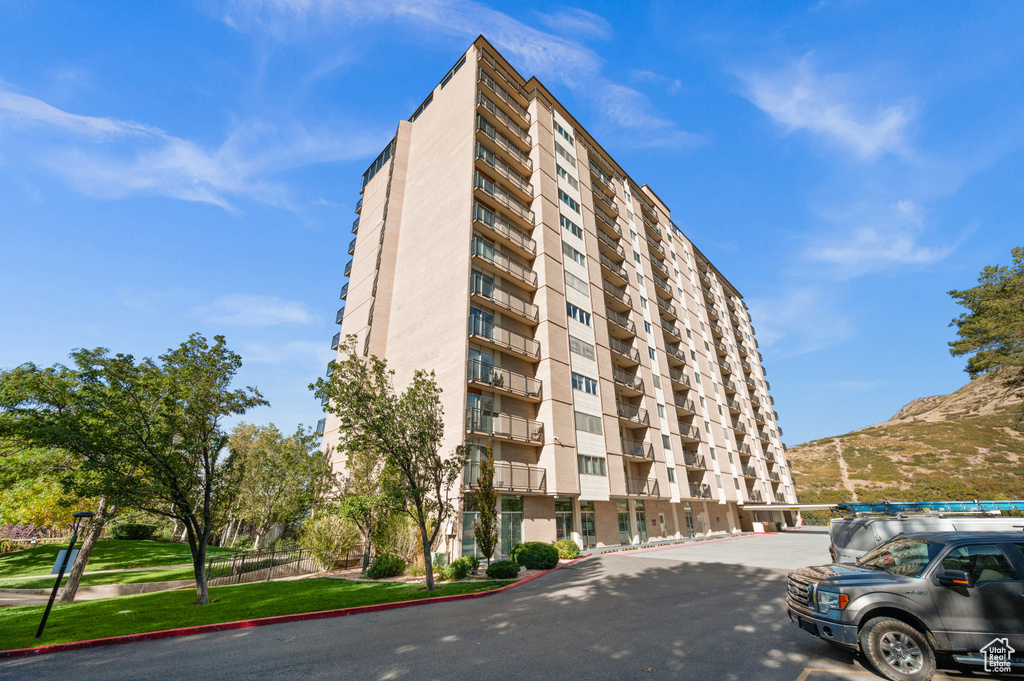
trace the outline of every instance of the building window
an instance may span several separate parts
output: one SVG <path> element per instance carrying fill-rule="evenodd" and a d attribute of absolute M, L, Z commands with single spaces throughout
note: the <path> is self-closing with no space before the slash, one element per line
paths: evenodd
<path fill-rule="evenodd" d="M 569 339 L 570 351 L 592 360 L 595 359 L 595 354 L 593 346 L 577 338 L 570 336 Z"/>
<path fill-rule="evenodd" d="M 647 300 L 642 297 L 640 298 L 642 309 L 647 309 Z"/>
<path fill-rule="evenodd" d="M 695 351 L 691 349 L 690 351 L 691 359 L 691 360 L 697 360 Z"/>
<path fill-rule="evenodd" d="M 569 144 L 574 146 L 574 140 L 572 136 L 559 124 L 557 120 L 553 120 L 553 124 L 555 131 L 559 133 Z"/>
<path fill-rule="evenodd" d="M 455 74 L 461 67 L 465 63 L 466 59 L 465 54 L 462 57 L 440 83 L 440 87 L 443 89 Z"/>
<path fill-rule="evenodd" d="M 563 241 L 562 248 L 564 254 L 582 266 L 585 266 L 586 260 L 585 256 L 567 243 Z"/>
<path fill-rule="evenodd" d="M 588 393 L 593 395 L 597 395 L 597 382 L 593 379 L 574 372 L 572 374 L 572 384 L 574 389 Z"/>
<path fill-rule="evenodd" d="M 657 404 L 657 410 L 660 418 L 665 418 L 666 415 L 664 406 L 660 404 Z"/>
<path fill-rule="evenodd" d="M 583 239 L 583 233 L 581 228 L 563 215 L 560 214 L 560 223 L 562 227 L 568 230 L 578 238 Z"/>
<path fill-rule="evenodd" d="M 675 483 L 676 481 L 675 473 L 675 469 L 670 467 L 668 469 L 667 467 L 669 482 L 671 483 Z"/>
<path fill-rule="evenodd" d="M 563 147 L 556 141 L 555 144 L 555 148 L 556 152 L 566 160 L 572 167 L 576 168 L 576 162 L 572 155 Z"/>
<path fill-rule="evenodd" d="M 738 492 L 740 489 L 740 485 L 738 479 L 735 479 L 734 477 L 734 482 L 735 488 Z"/>
<path fill-rule="evenodd" d="M 652 331 L 652 329 L 651 324 L 645 321 L 644 324 L 646 333 L 651 335 Z"/>
<path fill-rule="evenodd" d="M 717 460 L 716 457 L 716 451 L 714 447 L 709 448 L 710 452 L 710 456 L 712 460 Z"/>
<path fill-rule="evenodd" d="M 588 326 L 591 326 L 591 315 L 590 313 L 579 308 L 571 303 L 566 304 L 568 316 Z"/>
<path fill-rule="evenodd" d="M 589 296 L 589 288 L 587 282 L 565 270 L 564 274 L 566 283 L 571 287 L 579 291 L 585 295 Z"/>
<path fill-rule="evenodd" d="M 559 188 L 558 193 L 559 199 L 575 212 L 580 214 L 580 207 L 579 203 Z"/>
<path fill-rule="evenodd" d="M 633 251 L 633 255 L 635 260 L 637 263 L 641 262 L 641 260 L 639 255 L 637 252 Z"/>
<path fill-rule="evenodd" d="M 582 431 L 597 434 L 602 434 L 601 421 L 600 417 L 595 416 L 579 412 L 575 412 L 575 421 L 576 429 Z"/>
<path fill-rule="evenodd" d="M 559 177 L 563 179 L 567 184 L 575 190 L 579 189 L 578 181 L 573 177 L 564 169 L 560 165 L 556 164 L 556 171 Z"/>
<path fill-rule="evenodd" d="M 649 348 L 648 350 L 649 354 L 649 358 L 653 360 L 655 359 L 655 352 L 653 348 Z"/>
<path fill-rule="evenodd" d="M 662 434 L 664 450 L 671 451 L 671 443 L 670 436 Z"/>
<path fill-rule="evenodd" d="M 688 339 L 692 339 L 692 334 L 690 329 L 686 329 L 686 335 Z"/>
<path fill-rule="evenodd" d="M 578 455 L 579 473 L 587 475 L 591 475 L 606 476 L 606 464 L 603 458 L 584 455 Z"/>
<path fill-rule="evenodd" d="M 723 488 L 721 475 L 716 475 L 716 480 L 717 486 L 720 490 L 721 489 Z"/>
<path fill-rule="evenodd" d="M 638 286 L 643 286 L 644 282 L 644 280 L 643 275 L 638 272 L 636 275 L 637 279 Z"/>

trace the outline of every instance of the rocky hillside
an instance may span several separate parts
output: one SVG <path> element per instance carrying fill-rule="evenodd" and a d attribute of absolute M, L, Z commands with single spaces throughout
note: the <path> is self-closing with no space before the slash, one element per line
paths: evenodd
<path fill-rule="evenodd" d="M 982 377 L 972 381 L 952 394 L 920 398 L 906 405 L 888 421 L 842 435 L 809 442 L 790 448 L 788 452 L 799 497 L 802 502 L 899 500 L 914 501 L 961 499 L 1024 498 L 1024 423 L 1018 422 L 1019 414 L 1015 409 L 1020 400 L 1008 394 L 993 377 Z"/>

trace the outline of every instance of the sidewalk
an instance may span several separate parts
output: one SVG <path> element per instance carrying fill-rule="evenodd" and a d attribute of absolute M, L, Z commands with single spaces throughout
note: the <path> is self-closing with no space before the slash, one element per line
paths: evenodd
<path fill-rule="evenodd" d="M 775 534 L 764 532 L 739 532 L 735 533 L 722 532 L 706 535 L 689 537 L 664 539 L 634 544 L 622 544 L 597 548 L 583 549 L 595 556 L 625 551 L 631 551 L 645 549 L 665 548 L 690 543 L 718 540 L 749 536 L 768 534 Z"/>

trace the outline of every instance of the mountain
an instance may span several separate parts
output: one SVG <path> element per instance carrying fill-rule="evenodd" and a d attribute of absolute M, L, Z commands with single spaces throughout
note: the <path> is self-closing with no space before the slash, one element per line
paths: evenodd
<path fill-rule="evenodd" d="M 977 378 L 951 394 L 918 398 L 905 406 L 886 422 L 792 447 L 787 450 L 799 499 L 803 503 L 847 501 L 971 499 L 1024 498 L 1024 424 L 1017 409 L 1021 398 L 1008 395 L 995 376 L 988 375 Z"/>

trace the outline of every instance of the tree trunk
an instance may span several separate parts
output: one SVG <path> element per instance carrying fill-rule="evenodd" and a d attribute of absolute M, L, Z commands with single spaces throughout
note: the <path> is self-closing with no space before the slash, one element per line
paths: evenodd
<path fill-rule="evenodd" d="M 371 543 L 368 537 L 364 540 L 364 547 L 362 563 L 361 576 L 365 576 L 366 571 L 369 565 L 370 554 L 371 550 Z"/>
<path fill-rule="evenodd" d="M 421 535 L 425 567 L 426 585 L 426 591 L 435 590 L 432 567 L 431 547 L 431 543 L 425 523 L 421 521 L 418 523 Z"/>
<path fill-rule="evenodd" d="M 90 522 L 77 557 L 65 585 L 56 602 L 61 603 L 70 603 L 74 601 L 79 585 L 92 551 L 101 534 L 107 518 L 107 496 L 102 496 L 99 501 L 95 515 Z"/>

